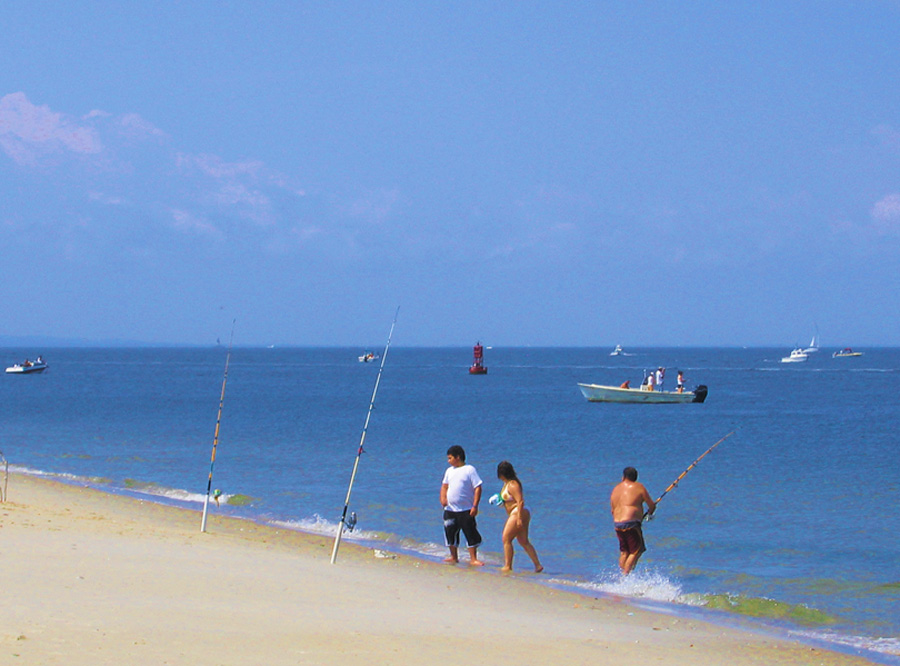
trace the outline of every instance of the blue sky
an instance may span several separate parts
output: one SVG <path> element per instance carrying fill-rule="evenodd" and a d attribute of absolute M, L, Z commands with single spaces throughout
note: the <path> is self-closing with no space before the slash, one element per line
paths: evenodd
<path fill-rule="evenodd" d="M 236 344 L 367 345 L 382 343 L 398 305 L 397 345 L 710 345 L 805 345 L 817 326 L 824 346 L 900 345 L 897 292 L 900 237 L 900 3 L 875 1 L 853 3 L 357 2 L 5 3 L 0 12 L 4 36 L 0 44 L 0 292 L 6 311 L 0 335 L 201 344 L 226 338 L 236 317 Z"/>

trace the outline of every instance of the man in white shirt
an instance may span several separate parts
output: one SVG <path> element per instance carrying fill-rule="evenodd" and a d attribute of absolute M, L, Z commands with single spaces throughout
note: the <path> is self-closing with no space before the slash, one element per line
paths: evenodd
<path fill-rule="evenodd" d="M 465 463 L 466 455 L 462 446 L 454 445 L 447 450 L 447 460 L 450 466 L 444 473 L 440 494 L 440 500 L 444 510 L 444 521 L 445 539 L 451 555 L 444 561 L 450 563 L 459 563 L 458 550 L 460 542 L 460 532 L 465 534 L 471 565 L 482 567 L 483 563 L 477 559 L 477 548 L 481 545 L 482 539 L 477 529 L 476 518 L 482 492 L 482 481 L 474 467 Z"/>

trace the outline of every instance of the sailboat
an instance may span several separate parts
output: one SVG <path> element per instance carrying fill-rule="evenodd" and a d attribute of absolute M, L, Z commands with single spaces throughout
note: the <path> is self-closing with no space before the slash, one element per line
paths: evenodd
<path fill-rule="evenodd" d="M 816 333 L 812 338 L 809 346 L 801 351 L 806 354 L 814 353 L 819 351 L 819 339 L 818 330 L 816 326 Z"/>

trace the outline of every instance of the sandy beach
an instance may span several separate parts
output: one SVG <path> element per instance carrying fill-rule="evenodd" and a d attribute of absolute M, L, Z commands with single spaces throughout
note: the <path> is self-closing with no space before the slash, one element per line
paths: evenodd
<path fill-rule="evenodd" d="M 752 664 L 852 665 L 872 663 L 864 659 L 736 629 L 640 610 L 625 602 L 591 598 L 530 583 L 528 574 L 504 577 L 463 565 L 455 567 L 402 556 L 384 558 L 345 540 L 336 565 L 330 563 L 331 539 L 221 517 L 211 510 L 206 533 L 199 533 L 200 513 L 22 475 L 12 475 L 5 504 L 0 504 L 0 561 L 3 567 L 3 598 L 0 607 L 0 664 L 82 665 L 113 664 L 271 665 L 288 664 L 442 664 L 450 662 L 496 666 L 507 664 L 719 664 L 737 666 Z"/>

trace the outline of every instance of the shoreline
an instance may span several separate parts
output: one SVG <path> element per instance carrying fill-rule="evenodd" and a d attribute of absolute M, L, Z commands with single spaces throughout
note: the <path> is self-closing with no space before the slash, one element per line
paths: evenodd
<path fill-rule="evenodd" d="M 567 591 L 527 576 L 500 576 L 463 566 L 454 567 L 393 551 L 381 558 L 376 550 L 344 539 L 336 565 L 330 565 L 332 538 L 210 513 L 206 533 L 199 532 L 200 512 L 25 474 L 10 474 L 7 501 L 0 505 L 0 555 L 5 566 L 6 603 L 0 606 L 0 655 L 17 655 L 25 663 L 85 665 L 108 663 L 325 664 L 417 664 L 446 660 L 448 648 L 475 663 L 612 663 L 659 660 L 669 664 L 823 664 L 837 666 L 878 663 L 856 655 L 694 618 L 643 609 L 628 600 L 593 598 L 584 591 Z"/>

